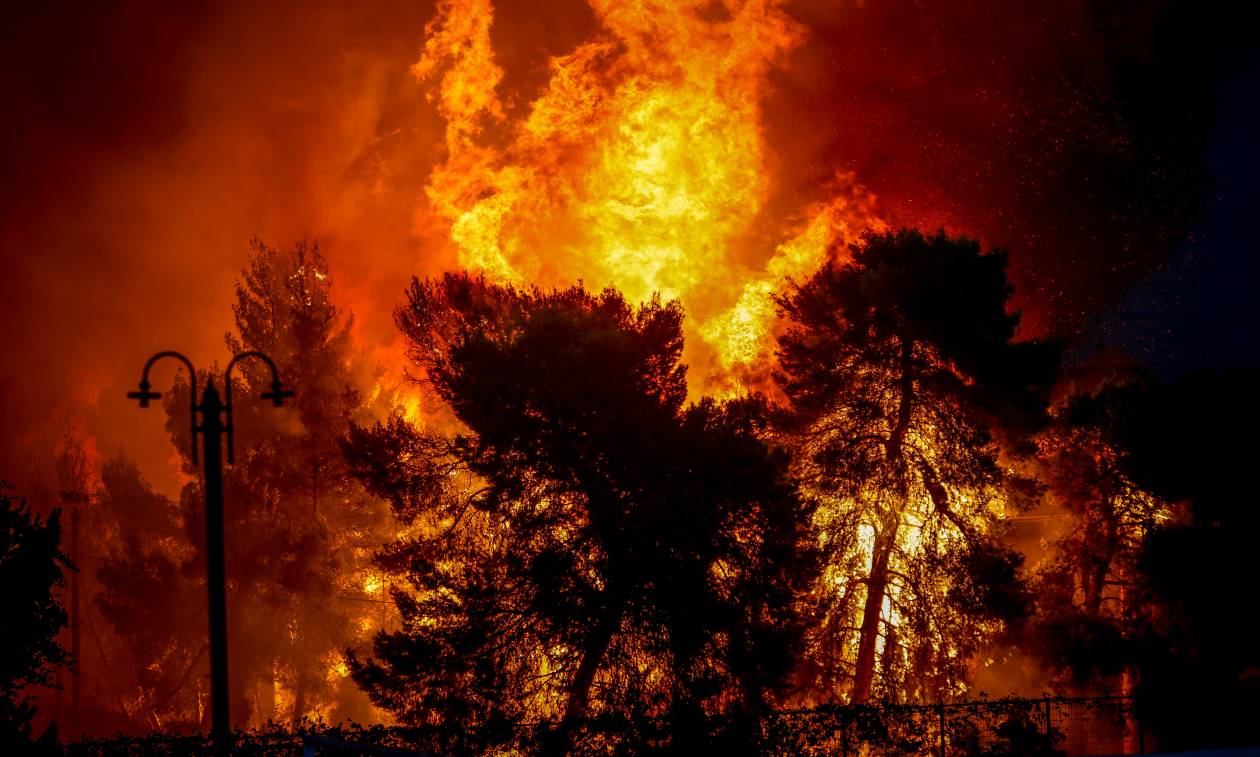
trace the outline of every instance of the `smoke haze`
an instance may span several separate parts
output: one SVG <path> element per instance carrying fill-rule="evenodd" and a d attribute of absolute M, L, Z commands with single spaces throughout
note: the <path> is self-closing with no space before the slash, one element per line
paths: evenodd
<path fill-rule="evenodd" d="M 418 58 L 433 3 L 127 3 L 107 9 L 93 4 L 29 7 L 5 23 L 3 95 L 8 111 L 0 151 L 0 297 L 4 334 L 0 358 L 0 477 L 22 483 L 70 421 L 82 425 L 104 456 L 124 446 L 158 487 L 172 494 L 178 485 L 159 412 L 141 413 L 122 396 L 135 385 L 145 357 L 160 349 L 182 349 L 200 365 L 223 360 L 233 289 L 253 235 L 283 249 L 300 238 L 318 239 L 334 270 L 334 296 L 355 314 L 358 342 L 397 373 L 400 354 L 391 314 L 410 275 L 435 273 L 457 265 L 445 229 L 426 204 L 424 188 L 434 166 L 445 158 L 444 123 L 408 69 Z M 788 219 L 827 197 L 837 174 L 849 174 L 877 199 L 879 214 L 891 224 L 942 227 L 1009 248 L 1027 333 L 1069 335 L 1182 241 L 1210 193 L 1201 158 L 1215 110 L 1210 83 L 1230 61 L 1246 25 L 1218 10 L 1192 10 L 1192 4 L 1088 1 L 1030 3 L 799 0 L 784 9 L 805 31 L 801 42 L 771 74 L 761 111 L 771 188 L 755 229 L 767 255 Z M 600 34 L 598 17 L 585 2 L 499 3 L 491 33 L 497 63 L 506 71 L 499 93 L 509 119 L 525 113 L 549 78 L 549 61 Z M 490 131 L 487 144 L 511 136 Z M 169 386 L 169 367 L 154 383 Z"/>

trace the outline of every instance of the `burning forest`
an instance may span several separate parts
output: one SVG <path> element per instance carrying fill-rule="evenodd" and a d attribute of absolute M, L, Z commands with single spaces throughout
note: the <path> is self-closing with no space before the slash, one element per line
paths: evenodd
<path fill-rule="evenodd" d="M 1258 575 L 1254 558 L 1255 298 L 1240 288 L 1257 272 L 1242 214 L 1255 198 L 1258 62 L 1248 12 L 1182 2 L 920 3 L 903 0 L 567 0 L 555 4 L 441 0 L 418 3 L 163 5 L 15 11 L 6 45 L 0 295 L 6 304 L 0 367 L 0 744 L 20 754 L 777 754 L 1088 755 L 1257 746 L 1248 721 L 1260 701 L 1260 659 L 1245 629 Z"/>

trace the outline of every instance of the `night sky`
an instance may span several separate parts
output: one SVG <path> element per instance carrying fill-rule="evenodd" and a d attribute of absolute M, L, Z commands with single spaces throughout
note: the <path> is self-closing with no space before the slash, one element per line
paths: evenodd
<path fill-rule="evenodd" d="M 1260 132 L 1260 66 L 1253 53 L 1244 64 L 1228 71 L 1213 83 L 1215 114 L 1203 160 L 1208 172 L 1209 196 L 1187 239 L 1179 243 L 1164 263 L 1128 288 L 1122 299 L 1091 320 L 1081 340 L 1085 347 L 1091 340 L 1131 352 L 1168 379 L 1197 369 L 1260 368 L 1260 341 L 1255 330 L 1260 321 L 1260 300 L 1255 289 L 1260 278 L 1260 249 L 1255 236 L 1254 213 L 1260 193 L 1260 153 L 1255 136 Z"/>

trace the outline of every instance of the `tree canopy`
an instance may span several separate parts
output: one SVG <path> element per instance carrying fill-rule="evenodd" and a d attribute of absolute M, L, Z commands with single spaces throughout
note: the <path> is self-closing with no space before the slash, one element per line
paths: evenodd
<path fill-rule="evenodd" d="M 551 748 L 564 749 L 576 738 L 615 739 L 650 721 L 665 724 L 661 742 L 676 747 L 717 736 L 693 730 L 704 716 L 755 711 L 785 682 L 801 627 L 791 599 L 813 578 L 808 506 L 795 495 L 785 452 L 761 440 L 766 408 L 758 398 L 687 405 L 680 306 L 654 300 L 633 308 L 616 292 L 515 290 L 462 274 L 414 282 L 397 317 L 423 379 L 450 411 L 457 429 L 449 434 L 415 428 L 399 419 L 355 432 L 347 448 L 355 470 L 375 493 L 388 497 L 413 533 L 388 549 L 379 562 L 407 581 L 394 595 L 403 616 L 402 630 L 377 635 L 373 657 L 354 662 L 355 679 L 404 722 L 432 727 L 445 748 L 507 740 L 513 727 L 541 719 L 557 724 Z"/>

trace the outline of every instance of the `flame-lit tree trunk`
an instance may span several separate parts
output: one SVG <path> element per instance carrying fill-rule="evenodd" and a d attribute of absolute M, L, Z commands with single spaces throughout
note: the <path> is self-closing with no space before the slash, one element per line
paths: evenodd
<path fill-rule="evenodd" d="M 620 624 L 621 616 L 621 608 L 610 608 L 599 619 L 596 625 L 591 631 L 582 650 L 580 661 L 568 687 L 568 694 L 562 717 L 562 728 L 571 729 L 586 715 L 590 698 L 590 692 L 597 673 L 604 662 L 610 644 Z"/>
<path fill-rule="evenodd" d="M 58 446 L 56 457 L 57 482 L 59 487 L 58 498 L 69 513 L 69 542 L 66 549 L 72 564 L 76 566 L 70 577 L 70 655 L 74 663 L 70 673 L 71 700 L 69 717 L 63 719 L 59 724 L 69 738 L 79 738 L 82 734 L 82 701 L 83 679 L 85 666 L 82 653 L 82 638 L 83 618 L 81 596 L 82 577 L 80 541 L 80 528 L 84 507 L 90 500 L 89 483 L 92 472 L 82 440 L 73 429 L 67 431 Z"/>
<path fill-rule="evenodd" d="M 583 643 L 579 663 L 569 683 L 567 696 L 559 725 L 558 738 L 546 745 L 545 752 L 557 755 L 567 754 L 572 746 L 572 740 L 575 733 L 589 713 L 591 689 L 601 668 L 605 666 L 609 648 L 620 627 L 625 610 L 623 593 L 614 589 L 604 591 L 598 603 L 604 608 Z"/>
<path fill-rule="evenodd" d="M 292 718 L 292 722 L 295 726 L 300 724 L 307 711 L 308 702 L 307 699 L 307 688 L 303 680 L 299 679 L 295 682 L 294 702 L 294 706 Z"/>
<path fill-rule="evenodd" d="M 881 519 L 873 541 L 871 565 L 866 581 L 867 593 L 860 626 L 858 648 L 850 697 L 851 703 L 864 703 L 869 697 L 875 671 L 876 651 L 888 582 L 891 557 L 898 544 L 902 513 L 908 506 L 906 489 L 902 486 L 894 495 L 892 504 Z M 897 469 L 897 479 L 904 479 L 903 445 L 910 427 L 914 384 L 913 362 L 914 352 L 914 340 L 902 336 L 900 340 L 899 358 L 894 368 L 899 374 L 896 420 L 885 446 L 887 464 Z"/>
<path fill-rule="evenodd" d="M 874 540 L 871 564 L 866 583 L 867 593 L 863 609 L 859 634 L 858 648 L 849 700 L 853 703 L 864 703 L 870 695 L 876 664 L 876 648 L 879 635 L 885 595 L 888 585 L 890 559 L 898 536 L 898 524 L 894 518 L 885 521 L 882 528 Z"/>
<path fill-rule="evenodd" d="M 827 265 L 776 301 L 791 326 L 779 339 L 780 382 L 793 410 L 786 430 L 798 443 L 797 467 L 807 493 L 818 498 L 820 529 L 859 529 L 862 539 L 825 539 L 870 557 L 862 562 L 834 551 L 827 558 L 853 572 L 833 580 L 865 589 L 865 598 L 855 615 L 821 614 L 828 622 L 856 629 L 843 660 L 818 660 L 822 647 L 812 648 L 813 668 L 851 665 L 848 701 L 945 697 L 963 681 L 967 657 L 1007 618 L 1027 610 L 1017 585 L 1018 559 L 996 542 L 999 513 L 1015 504 L 1006 489 L 1007 474 L 998 464 L 997 417 L 1034 420 L 1040 400 L 1027 390 L 1050 379 L 1053 351 L 1037 346 L 1011 343 L 1018 317 L 1006 313 L 1005 255 L 981 253 L 974 242 L 902 232 L 870 236 L 851 248 L 852 262 Z M 815 681 L 804 680 L 801 696 L 804 701 L 827 701 L 834 693 L 809 689 Z M 825 605 L 837 590 L 824 584 L 817 593 Z"/>

